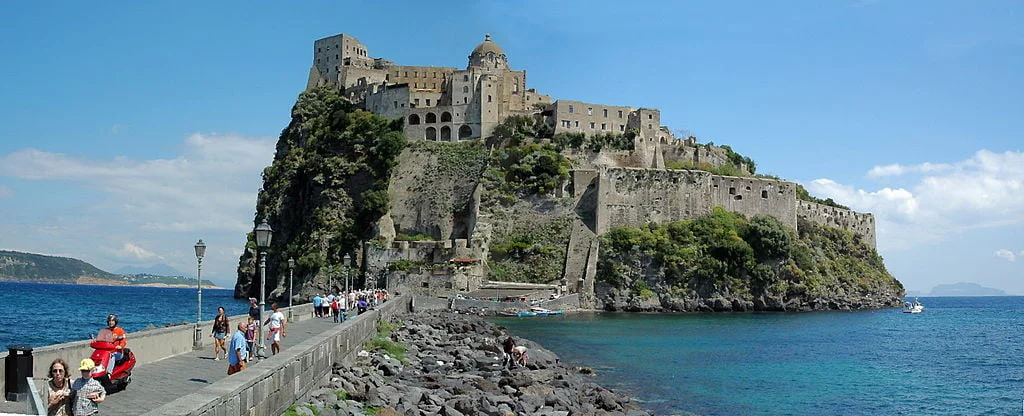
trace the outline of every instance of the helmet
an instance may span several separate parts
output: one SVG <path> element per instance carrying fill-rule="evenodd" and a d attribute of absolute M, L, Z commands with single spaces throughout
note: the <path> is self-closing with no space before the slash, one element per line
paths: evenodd
<path fill-rule="evenodd" d="M 109 314 L 107 317 L 107 323 L 109 324 L 110 321 L 113 321 L 115 326 L 119 323 L 119 319 L 117 314 Z"/>

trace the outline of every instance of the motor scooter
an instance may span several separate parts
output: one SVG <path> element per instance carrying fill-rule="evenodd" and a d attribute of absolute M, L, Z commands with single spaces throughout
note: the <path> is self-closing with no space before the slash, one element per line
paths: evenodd
<path fill-rule="evenodd" d="M 108 394 L 115 393 L 124 390 L 131 381 L 131 374 L 136 362 L 135 354 L 128 348 L 123 348 L 122 353 L 122 357 L 116 361 L 112 372 L 108 373 L 107 370 L 109 361 L 116 349 L 113 343 L 104 341 L 94 340 L 90 343 L 90 347 L 94 349 L 91 358 L 97 366 L 92 373 L 92 377 L 101 383 Z"/>

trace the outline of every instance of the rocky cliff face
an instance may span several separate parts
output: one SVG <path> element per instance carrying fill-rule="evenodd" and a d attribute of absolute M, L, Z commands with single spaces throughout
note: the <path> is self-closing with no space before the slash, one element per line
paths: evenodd
<path fill-rule="evenodd" d="M 799 234 L 781 226 L 771 218 L 757 217 L 749 221 L 737 215 L 717 210 L 711 217 L 639 229 L 619 229 L 604 236 L 599 269 L 599 283 L 594 287 L 599 306 L 606 310 L 703 312 L 734 311 L 801 311 L 867 309 L 897 307 L 902 304 L 905 292 L 901 283 L 890 275 L 875 250 L 849 232 L 801 220 Z"/>

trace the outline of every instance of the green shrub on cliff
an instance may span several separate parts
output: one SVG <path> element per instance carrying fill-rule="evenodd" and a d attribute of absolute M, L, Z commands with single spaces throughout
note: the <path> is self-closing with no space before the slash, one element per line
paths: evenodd
<path fill-rule="evenodd" d="M 848 231 L 822 226 L 800 219 L 798 234 L 771 217 L 755 217 L 748 221 L 742 216 L 716 207 L 710 215 L 700 218 L 638 228 L 617 228 L 603 235 L 598 273 L 599 280 L 621 288 L 629 287 L 636 294 L 648 286 L 638 286 L 637 281 L 652 276 L 662 279 L 668 287 L 694 291 L 702 297 L 717 293 L 729 293 L 750 299 L 762 294 L 790 296 L 827 294 L 850 289 L 867 291 L 890 288 L 902 290 L 902 285 L 887 272 L 879 254 Z"/>
<path fill-rule="evenodd" d="M 273 244 L 268 253 L 268 288 L 273 287 L 285 258 L 294 257 L 297 263 L 296 277 L 316 274 L 323 268 L 339 262 L 344 253 L 353 253 L 358 241 L 372 237 L 372 225 L 389 209 L 387 191 L 391 173 L 397 163 L 398 156 L 406 146 L 406 138 L 402 131 L 402 120 L 390 120 L 357 108 L 342 97 L 336 89 L 323 87 L 307 90 L 300 95 L 291 112 L 292 120 L 279 137 L 274 162 L 262 172 L 264 183 L 257 202 L 257 221 L 266 217 L 275 230 Z M 240 260 L 239 281 L 244 285 L 253 258 L 247 251 Z M 253 247 L 251 232 L 247 247 Z"/>

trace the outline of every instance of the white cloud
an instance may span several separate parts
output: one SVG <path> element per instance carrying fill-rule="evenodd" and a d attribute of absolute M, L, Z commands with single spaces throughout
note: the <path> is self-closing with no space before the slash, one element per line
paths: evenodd
<path fill-rule="evenodd" d="M 1016 255 L 1012 251 L 1005 249 L 1000 249 L 994 252 L 994 257 L 1000 258 L 1011 262 L 1015 261 Z"/>
<path fill-rule="evenodd" d="M 24 180 L 54 182 L 59 191 L 69 190 L 65 206 L 40 218 L 38 223 L 20 225 L 0 223 L 0 233 L 21 232 L 24 237 L 13 248 L 48 253 L 67 251 L 71 256 L 113 269 L 128 264 L 146 264 L 161 261 L 185 271 L 196 265 L 192 245 L 201 237 L 212 247 L 235 248 L 244 244 L 245 233 L 251 230 L 257 192 L 262 184 L 261 170 L 272 162 L 277 139 L 224 134 L 193 134 L 183 140 L 180 155 L 164 159 L 137 159 L 122 157 L 99 160 L 26 148 L 0 157 L 0 176 L 8 176 Z M 209 256 L 204 261 L 204 276 L 219 277 L 224 284 L 234 280 L 238 258 L 227 255 L 220 257 Z M 20 193 L 17 198 L 31 198 L 30 193 Z M 11 245 L 10 241 L 0 237 L 0 244 Z"/>
<path fill-rule="evenodd" d="M 261 183 L 260 171 L 272 161 L 275 139 L 253 138 L 234 135 L 208 135 L 194 134 L 186 139 L 183 155 L 173 159 L 136 160 L 123 157 L 99 161 L 30 149 L 24 149 L 0 158 L 0 174 L 30 180 L 71 181 L 108 194 L 109 200 L 104 208 L 120 212 L 125 218 L 145 229 L 187 231 L 202 229 L 224 229 L 247 232 L 254 207 L 254 196 Z"/>
<path fill-rule="evenodd" d="M 953 233 L 980 228 L 1024 224 L 1024 152 L 1009 152 L 997 153 L 981 149 L 970 158 L 953 164 L 923 164 L 911 166 L 894 165 L 876 166 L 867 175 L 873 177 L 904 175 L 914 183 L 906 188 L 882 188 L 874 191 L 855 188 L 826 179 L 818 179 L 810 182 L 806 188 L 816 195 L 831 198 L 856 210 L 875 213 L 880 247 L 905 248 L 919 243 L 943 240 Z"/>
<path fill-rule="evenodd" d="M 14 195 L 14 191 L 8 187 L 3 185 L 0 185 L 0 198 L 10 197 Z"/>
<path fill-rule="evenodd" d="M 926 162 L 918 165 L 909 165 L 893 164 L 873 167 L 867 174 L 868 177 L 875 178 L 890 176 L 898 176 L 910 173 L 926 173 L 947 171 L 956 168 L 952 165 L 948 164 L 935 164 Z"/>
<path fill-rule="evenodd" d="M 121 249 L 115 250 L 115 254 L 121 257 L 126 257 L 135 260 L 141 260 L 162 259 L 162 257 L 135 244 L 131 243 L 125 243 Z"/>

